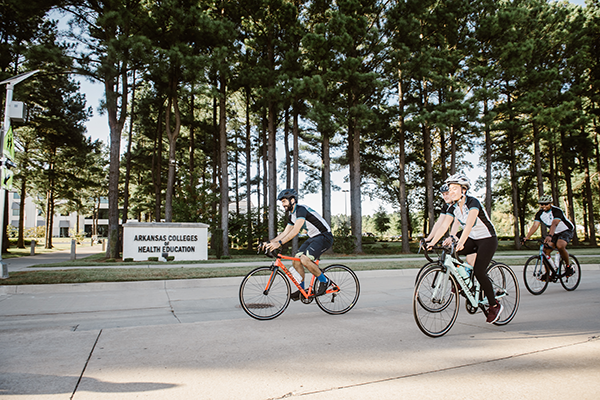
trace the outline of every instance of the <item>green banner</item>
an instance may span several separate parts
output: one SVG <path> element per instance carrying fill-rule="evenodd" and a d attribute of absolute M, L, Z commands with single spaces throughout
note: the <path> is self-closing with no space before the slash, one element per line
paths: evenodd
<path fill-rule="evenodd" d="M 3 155 L 13 161 L 15 160 L 15 156 L 14 137 L 13 132 L 12 125 L 10 125 L 8 131 L 5 136 L 4 141 Z"/>

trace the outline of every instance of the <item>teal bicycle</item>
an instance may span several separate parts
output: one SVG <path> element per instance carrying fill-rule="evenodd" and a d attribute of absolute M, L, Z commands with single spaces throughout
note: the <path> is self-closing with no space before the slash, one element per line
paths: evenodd
<path fill-rule="evenodd" d="M 458 315 L 461 297 L 466 298 L 466 310 L 471 314 L 475 314 L 480 310 L 487 316 L 488 301 L 475 278 L 473 270 L 468 275 L 464 269 L 469 266 L 456 255 L 455 249 L 456 241 L 449 246 L 434 246 L 432 250 L 440 250 L 437 263 L 424 268 L 415 286 L 413 298 L 413 315 L 419 329 L 426 335 L 432 337 L 439 337 L 445 335 L 452 327 L 456 321 Z M 502 263 L 495 263 L 488 268 L 488 276 L 494 289 L 496 298 L 503 306 L 503 310 L 495 325 L 506 325 L 516 316 L 520 300 L 520 292 L 517 277 L 510 267 Z"/>
<path fill-rule="evenodd" d="M 549 282 L 555 283 L 559 280 L 564 289 L 568 291 L 573 291 L 578 287 L 581 277 L 581 268 L 578 260 L 574 255 L 569 254 L 571 265 L 567 267 L 557 252 L 558 259 L 554 261 L 551 256 L 546 256 L 544 252 L 544 248 L 549 247 L 541 240 L 537 239 L 539 246 L 539 254 L 530 257 L 526 262 L 523 271 L 523 277 L 526 288 L 532 295 L 539 295 L 543 293 L 548 286 Z M 558 265 L 555 264 L 558 260 Z"/>

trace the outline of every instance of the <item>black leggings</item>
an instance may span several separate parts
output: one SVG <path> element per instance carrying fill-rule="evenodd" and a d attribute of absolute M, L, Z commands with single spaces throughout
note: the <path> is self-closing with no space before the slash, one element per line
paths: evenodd
<path fill-rule="evenodd" d="M 475 240 L 470 238 L 467 239 L 462 250 L 457 253 L 460 255 L 466 255 L 476 253 L 477 257 L 475 262 L 474 269 L 475 276 L 479 282 L 481 287 L 487 298 L 490 306 L 495 304 L 495 294 L 491 283 L 487 274 L 487 269 L 494 255 L 498 245 L 498 240 L 496 236 Z"/>

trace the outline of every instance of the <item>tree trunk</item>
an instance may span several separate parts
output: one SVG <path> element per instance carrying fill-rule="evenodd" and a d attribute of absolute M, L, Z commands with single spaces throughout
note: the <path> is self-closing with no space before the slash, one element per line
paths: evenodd
<path fill-rule="evenodd" d="M 518 182 L 516 161 L 515 157 L 516 149 L 516 135 L 514 131 L 514 121 L 511 98 L 510 94 L 507 94 L 507 101 L 510 125 L 508 129 L 508 142 L 510 157 L 509 165 L 510 175 L 513 210 L 513 226 L 514 242 L 516 249 L 520 249 L 521 245 L 519 238 L 519 203 Z"/>
<path fill-rule="evenodd" d="M 120 249 L 119 242 L 120 233 L 119 220 L 119 196 L 120 152 L 121 133 L 124 124 L 127 112 L 128 86 L 127 74 L 124 70 L 121 77 L 121 94 L 114 90 L 119 85 L 112 76 L 105 79 L 106 109 L 109 121 L 110 139 L 109 191 L 108 196 L 109 217 L 108 220 L 108 245 L 106 249 L 106 257 L 115 259 L 118 258 Z M 120 104 L 117 104 L 119 98 L 121 100 Z M 121 112 L 117 115 L 119 108 Z"/>
<path fill-rule="evenodd" d="M 330 154 L 330 141 L 328 132 L 322 132 L 323 137 L 322 142 L 322 174 L 321 172 L 322 180 L 322 207 L 323 217 L 328 224 L 331 225 L 331 177 Z"/>
<path fill-rule="evenodd" d="M 589 161 L 588 159 L 589 151 L 587 147 L 588 146 L 584 146 L 583 153 L 581 158 L 584 169 L 585 177 L 585 197 L 587 201 L 588 211 L 588 217 L 589 235 L 590 245 L 597 246 L 595 224 L 594 211 L 594 207 L 590 175 Z"/>
<path fill-rule="evenodd" d="M 292 132 L 293 136 L 293 188 L 299 193 L 299 124 L 298 119 L 299 117 L 297 107 L 297 99 L 294 99 L 293 118 Z M 297 254 L 299 246 L 298 239 L 297 235 L 292 241 L 292 254 Z"/>
<path fill-rule="evenodd" d="M 25 248 L 24 241 L 24 222 L 25 202 L 27 193 L 26 184 L 27 181 L 24 173 L 21 178 L 21 184 L 19 194 L 20 192 L 19 215 L 18 237 L 17 244 L 17 248 Z M 25 161 L 21 167 L 24 171 L 28 169 Z M 26 153 L 28 149 L 24 148 L 23 153 Z"/>
<path fill-rule="evenodd" d="M 169 98 L 165 116 L 165 121 L 166 131 L 169 142 L 169 157 L 167 183 L 165 200 L 165 222 L 172 222 L 173 213 L 173 209 L 172 205 L 176 170 L 176 144 L 181 125 L 181 116 L 179 111 L 176 87 L 176 83 L 173 83 L 172 88 L 171 97 Z M 172 107 L 175 118 L 175 126 L 171 128 L 171 117 Z"/>
<path fill-rule="evenodd" d="M 246 87 L 246 146 L 245 150 L 246 158 L 246 197 L 247 215 L 246 213 L 247 220 L 246 224 L 247 234 L 247 249 L 251 250 L 253 246 L 252 229 L 252 220 L 251 197 L 251 164 L 252 160 L 251 155 L 251 135 L 250 112 L 250 103 L 251 99 L 249 87 Z"/>
<path fill-rule="evenodd" d="M 537 125 L 534 120 L 533 125 L 534 154 L 535 162 L 535 166 L 537 181 L 538 196 L 540 197 L 544 195 L 543 177 L 542 170 L 541 159 L 539 130 Z"/>
<path fill-rule="evenodd" d="M 485 130 L 485 138 L 486 166 L 486 190 L 485 203 L 486 211 L 491 219 L 492 213 L 492 147 L 492 143 L 491 130 L 486 117 Z M 484 101 L 484 118 L 489 114 L 487 97 Z"/>
<path fill-rule="evenodd" d="M 131 168 L 131 148 L 133 139 L 132 137 L 135 113 L 134 107 L 135 105 L 135 89 L 136 91 L 135 72 L 137 71 L 133 70 L 132 84 L 131 107 L 130 123 L 126 155 L 126 170 L 124 186 L 123 201 L 123 207 L 122 224 L 126 223 L 128 219 L 129 193 L 129 187 Z"/>
<path fill-rule="evenodd" d="M 574 200 L 572 184 L 570 163 L 571 157 L 571 153 L 564 150 L 570 148 L 565 145 L 566 139 L 564 130 L 561 130 L 562 156 L 562 168 L 565 180 L 567 191 L 567 210 L 568 214 L 567 216 L 574 225 L 577 226 L 575 217 L 574 206 Z M 576 228 L 574 231 L 573 243 L 576 244 L 578 243 L 577 230 Z"/>
<path fill-rule="evenodd" d="M 269 193 L 268 200 L 268 226 L 269 238 L 274 238 L 277 234 L 276 224 L 277 198 L 277 181 L 276 158 L 276 152 L 275 107 L 274 103 L 271 99 L 268 103 L 268 147 L 267 151 L 268 155 L 268 189 Z"/>
<path fill-rule="evenodd" d="M 223 256 L 229 257 L 228 220 L 229 196 L 227 151 L 226 110 L 226 90 L 225 79 L 223 76 L 220 81 L 219 114 L 219 138 L 220 168 L 221 172 L 220 181 L 220 208 L 222 236 Z"/>
<path fill-rule="evenodd" d="M 362 244 L 362 221 L 361 198 L 360 144 L 360 131 L 356 124 L 356 120 L 352 119 L 349 125 L 349 167 L 350 189 L 351 217 L 351 226 L 352 232 L 355 238 L 355 253 L 363 253 Z"/>
<path fill-rule="evenodd" d="M 284 114 L 284 144 L 285 156 L 286 178 L 286 183 L 285 187 L 290 188 L 292 183 L 291 160 L 291 154 L 289 144 L 289 107 L 286 107 Z"/>
<path fill-rule="evenodd" d="M 402 249 L 402 253 L 410 253 L 410 241 L 408 225 L 409 219 L 407 203 L 406 184 L 406 173 L 405 162 L 406 158 L 405 147 L 405 136 L 404 113 L 404 103 L 402 83 L 402 71 L 399 69 L 399 82 L 398 86 L 399 94 L 399 164 L 399 198 L 401 221 Z"/>
<path fill-rule="evenodd" d="M 157 121 L 157 126 L 152 165 L 153 171 L 153 179 L 155 195 L 155 202 L 154 219 L 157 223 L 161 221 L 162 190 L 162 149 L 163 145 L 162 136 L 162 113 L 160 110 Z"/>

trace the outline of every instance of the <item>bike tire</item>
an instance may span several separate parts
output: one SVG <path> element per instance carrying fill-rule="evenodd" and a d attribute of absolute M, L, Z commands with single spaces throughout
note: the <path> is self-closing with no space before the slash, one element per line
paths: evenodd
<path fill-rule="evenodd" d="M 542 261 L 539 255 L 531 256 L 526 262 L 524 266 L 523 275 L 525 286 L 530 293 L 534 295 L 540 295 L 545 291 L 548 285 L 548 278 L 549 274 L 545 265 Z M 540 278 L 546 273 L 546 280 L 544 281 Z"/>
<path fill-rule="evenodd" d="M 451 276 L 440 266 L 433 266 L 423 272 L 416 285 L 413 297 L 413 315 L 416 323 L 420 330 L 426 335 L 432 337 L 439 337 L 445 335 L 452 327 L 457 319 L 459 308 L 460 298 L 457 294 L 459 289 L 455 279 Z M 434 293 L 436 285 L 441 284 L 440 279 L 449 279 L 450 283 L 446 288 L 446 292 L 438 294 L 434 299 Z"/>
<path fill-rule="evenodd" d="M 415 278 L 415 286 L 422 274 L 426 269 L 432 266 L 440 265 L 441 264 L 437 261 L 433 261 L 435 262 L 429 262 L 421 267 L 418 271 L 417 274 Z"/>
<path fill-rule="evenodd" d="M 580 283 L 581 277 L 581 268 L 579 262 L 575 256 L 569 254 L 571 261 L 571 266 L 574 270 L 574 274 L 568 277 L 564 275 L 565 268 L 564 263 L 561 257 L 559 272 L 561 270 L 560 282 L 564 289 L 568 291 L 572 291 L 576 289 Z"/>
<path fill-rule="evenodd" d="M 324 267 L 323 272 L 332 282 L 325 293 L 321 296 L 315 297 L 316 303 L 326 313 L 334 315 L 344 314 L 353 308 L 357 303 L 360 293 L 360 283 L 355 273 L 348 266 L 337 264 Z"/>
<path fill-rule="evenodd" d="M 260 267 L 250 271 L 243 279 L 239 291 L 239 298 L 241 306 L 246 313 L 253 318 L 260 320 L 268 320 L 276 318 L 283 313 L 288 306 L 290 301 L 291 289 L 289 281 L 283 273 L 279 270 L 275 270 L 271 267 Z M 271 281 L 268 292 L 266 289 L 269 281 Z"/>
<path fill-rule="evenodd" d="M 504 325 L 509 323 L 516 315 L 520 302 L 520 291 L 517 277 L 513 270 L 505 264 L 501 263 L 496 263 L 488 269 L 488 276 L 496 294 L 496 299 L 503 307 L 500 319 L 493 323 L 496 325 Z"/>

